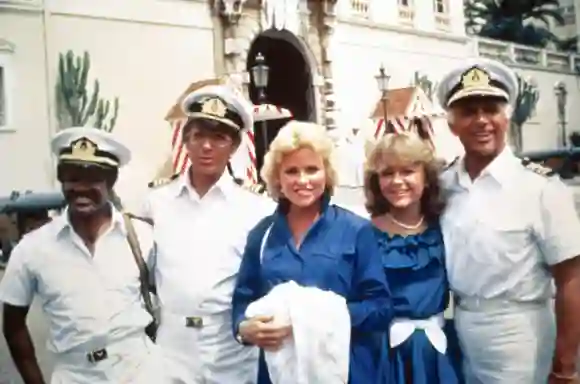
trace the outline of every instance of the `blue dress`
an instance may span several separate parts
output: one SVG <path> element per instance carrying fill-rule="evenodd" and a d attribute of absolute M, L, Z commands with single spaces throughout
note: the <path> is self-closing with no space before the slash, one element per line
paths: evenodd
<path fill-rule="evenodd" d="M 449 301 L 449 289 L 445 271 L 444 248 L 441 232 L 438 224 L 433 224 L 422 233 L 405 237 L 398 235 L 392 236 L 374 227 L 380 250 L 382 262 L 392 296 L 395 318 L 426 319 L 443 312 Z M 450 345 L 445 355 L 436 350 L 427 337 L 424 330 L 416 329 L 412 335 L 400 345 L 390 348 L 388 337 L 384 337 L 382 360 L 388 367 L 381 375 L 380 383 L 389 384 L 454 384 L 459 383 L 454 365 L 449 357 Z"/>
<path fill-rule="evenodd" d="M 313 286 L 334 292 L 346 298 L 352 326 L 350 352 L 349 383 L 354 384 L 376 383 L 382 338 L 392 318 L 392 309 L 390 296 L 378 253 L 377 243 L 374 239 L 374 230 L 371 223 L 351 212 L 326 202 L 319 218 L 307 232 L 298 250 L 295 245 L 286 217 L 279 209 L 271 216 L 261 221 L 249 234 L 232 300 L 233 332 L 237 334 L 238 326 L 245 318 L 244 314 L 249 304 L 265 295 L 275 286 L 291 280 L 302 286 Z M 269 373 L 261 353 L 258 384 L 270 384 Z M 260 248 L 265 232 L 272 226 L 264 248 L 263 258 L 260 263 Z"/>

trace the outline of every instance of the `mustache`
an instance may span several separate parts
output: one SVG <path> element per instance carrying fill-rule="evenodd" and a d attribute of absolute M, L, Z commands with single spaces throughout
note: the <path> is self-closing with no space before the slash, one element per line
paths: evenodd
<path fill-rule="evenodd" d="M 64 191 L 64 196 L 67 201 L 69 201 L 73 200 L 77 198 L 85 198 L 89 199 L 94 202 L 96 202 L 100 201 L 100 194 L 95 190 L 76 190 L 72 189 L 70 190 Z"/>

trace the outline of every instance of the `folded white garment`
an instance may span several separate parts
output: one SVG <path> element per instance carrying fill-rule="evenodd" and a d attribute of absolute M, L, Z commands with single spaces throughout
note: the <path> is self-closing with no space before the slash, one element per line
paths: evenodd
<path fill-rule="evenodd" d="M 349 364 L 350 336 L 351 322 L 345 298 L 331 292 L 312 287 L 302 287 L 292 281 L 275 286 L 269 294 L 248 306 L 245 314 L 247 318 L 258 316 L 274 316 L 273 324 L 292 325 L 292 336 L 287 339 L 277 352 L 266 352 L 265 356 L 272 384 L 312 384 L 316 383 L 333 384 L 340 384 L 348 382 Z"/>

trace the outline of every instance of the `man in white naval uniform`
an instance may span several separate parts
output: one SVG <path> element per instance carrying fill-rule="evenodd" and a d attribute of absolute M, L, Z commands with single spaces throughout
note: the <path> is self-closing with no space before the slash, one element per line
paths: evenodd
<path fill-rule="evenodd" d="M 274 202 L 268 198 L 249 191 L 236 183 L 226 169 L 229 160 L 239 146 L 243 130 L 252 128 L 253 122 L 250 105 L 226 86 L 208 86 L 194 92 L 184 99 L 183 108 L 189 119 L 182 132 L 185 145 L 191 165 L 186 172 L 163 185 L 157 184 L 148 197 L 144 213 L 154 222 L 154 236 L 157 247 L 155 274 L 156 286 L 161 311 L 157 342 L 165 356 L 166 369 L 174 383 L 201 384 L 254 384 L 257 378 L 258 352 L 254 347 L 244 346 L 235 340 L 231 331 L 231 298 L 248 232 L 257 222 L 275 209 Z"/>
<path fill-rule="evenodd" d="M 449 199 L 447 209 L 442 219 L 448 276 L 457 301 L 455 316 L 457 330 L 464 357 L 467 384 L 534 384 L 579 383 L 575 367 L 580 334 L 580 223 L 575 210 L 571 191 L 551 170 L 516 157 L 506 144 L 506 135 L 517 90 L 517 82 L 513 71 L 499 62 L 478 59 L 466 63 L 448 73 L 441 81 L 438 96 L 443 107 L 447 109 L 450 129 L 459 138 L 465 149 L 465 155 L 451 164 L 441 178 Z M 554 315 L 552 280 L 556 287 Z"/>
<path fill-rule="evenodd" d="M 130 160 L 130 151 L 109 133 L 93 128 L 74 127 L 66 129 L 57 134 L 52 141 L 52 149 L 58 160 L 57 174 L 67 203 L 66 210 L 50 222 L 24 236 L 13 252 L 0 285 L 0 299 L 4 304 L 3 330 L 13 359 L 25 383 L 30 384 L 44 384 L 26 322 L 26 316 L 34 298 L 39 299 L 50 325 L 47 348 L 56 354 L 55 367 L 50 382 L 54 384 L 163 384 L 164 380 L 159 351 L 145 334 L 145 327 L 152 322 L 152 317 L 145 308 L 140 291 L 140 271 L 127 239 L 127 228 L 122 214 L 114 208 L 110 200 L 120 167 Z M 133 220 L 133 227 L 141 244 L 143 255 L 148 255 L 153 247 L 152 227 L 141 221 Z"/>

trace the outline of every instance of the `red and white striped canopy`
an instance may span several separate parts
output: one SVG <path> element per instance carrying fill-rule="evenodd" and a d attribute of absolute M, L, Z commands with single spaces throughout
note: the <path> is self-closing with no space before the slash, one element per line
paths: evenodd
<path fill-rule="evenodd" d="M 254 105 L 253 110 L 253 117 L 255 121 L 264 121 L 291 118 L 292 114 L 288 109 L 274 105 L 270 104 L 262 104 L 260 105 Z"/>
<path fill-rule="evenodd" d="M 425 138 L 429 138 L 432 137 L 434 133 L 431 120 L 434 116 L 424 115 L 420 115 L 416 116 L 401 116 L 390 118 L 386 125 L 384 119 L 376 119 L 374 122 L 374 137 L 378 138 L 390 132 L 394 133 L 407 132 L 418 128 L 410 123 L 415 120 L 420 121 L 422 126 L 425 130 L 424 132 L 414 132 Z"/>

